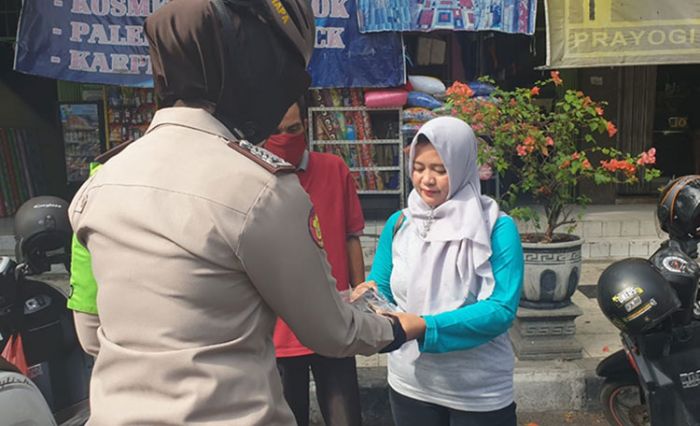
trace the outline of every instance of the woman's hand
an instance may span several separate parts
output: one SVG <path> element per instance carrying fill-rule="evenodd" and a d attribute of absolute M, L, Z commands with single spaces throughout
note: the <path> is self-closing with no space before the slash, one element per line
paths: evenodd
<path fill-rule="evenodd" d="M 358 284 L 354 289 L 350 297 L 350 302 L 353 302 L 359 298 L 364 293 L 369 290 L 377 291 L 377 284 L 373 281 L 365 281 L 365 282 Z"/>
<path fill-rule="evenodd" d="M 422 339 L 426 330 L 426 324 L 423 318 L 415 314 L 404 312 L 392 312 L 391 315 L 397 317 L 406 334 L 407 340 Z"/>

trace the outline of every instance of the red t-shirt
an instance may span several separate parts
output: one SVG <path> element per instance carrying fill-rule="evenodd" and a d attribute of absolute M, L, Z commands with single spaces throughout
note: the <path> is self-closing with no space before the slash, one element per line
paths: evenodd
<path fill-rule="evenodd" d="M 331 154 L 310 152 L 306 169 L 296 172 L 301 184 L 309 196 L 319 220 L 324 246 L 333 276 L 336 280 L 336 286 L 339 291 L 349 289 L 349 268 L 346 242 L 348 236 L 361 233 L 364 228 L 364 220 L 354 180 L 348 168 L 341 158 Z M 277 357 L 288 357 L 312 354 L 313 351 L 303 346 L 285 323 L 278 319 L 273 337 Z"/>

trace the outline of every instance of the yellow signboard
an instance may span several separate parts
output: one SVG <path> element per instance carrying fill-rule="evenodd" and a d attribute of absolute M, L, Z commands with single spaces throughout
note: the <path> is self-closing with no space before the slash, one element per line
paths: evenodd
<path fill-rule="evenodd" d="M 637 65 L 700 63 L 700 0 L 546 0 L 548 58 L 547 67 L 560 68 Z"/>

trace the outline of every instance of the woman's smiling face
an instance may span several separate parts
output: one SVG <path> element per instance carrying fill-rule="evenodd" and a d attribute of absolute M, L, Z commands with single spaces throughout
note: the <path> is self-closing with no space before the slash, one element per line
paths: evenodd
<path fill-rule="evenodd" d="M 432 144 L 422 142 L 415 145 L 415 155 L 412 167 L 412 182 L 414 187 L 424 202 L 434 209 L 446 201 L 449 194 L 449 180 L 446 168 L 442 160 Z"/>

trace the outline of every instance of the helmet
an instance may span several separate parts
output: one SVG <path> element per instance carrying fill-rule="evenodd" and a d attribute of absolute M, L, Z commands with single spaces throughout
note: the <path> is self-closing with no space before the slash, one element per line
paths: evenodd
<path fill-rule="evenodd" d="M 40 196 L 31 199 L 24 203 L 15 214 L 15 224 L 16 254 L 18 263 L 25 263 L 33 273 L 40 273 L 50 270 L 51 264 L 63 262 L 68 267 L 70 244 L 72 232 L 68 217 L 68 203 L 61 198 L 50 196 Z M 61 249 L 61 253 L 52 253 Z"/>
<path fill-rule="evenodd" d="M 663 190 L 657 208 L 657 217 L 662 230 L 668 233 L 672 239 L 685 240 L 691 240 L 700 237 L 700 175 L 688 175 L 671 181 Z"/>
<path fill-rule="evenodd" d="M 204 101 L 213 107 L 213 115 L 237 137 L 256 143 L 261 142 L 274 131 L 289 107 L 300 98 L 309 87 L 311 80 L 306 68 L 312 56 L 315 39 L 314 17 L 308 0 L 171 0 L 146 19 L 145 30 L 149 42 L 155 89 L 162 106 L 172 106 L 178 101 Z"/>
<path fill-rule="evenodd" d="M 605 316 L 617 327 L 624 332 L 631 334 L 639 334 L 651 329 L 668 317 L 681 306 L 678 297 L 670 285 L 663 277 L 659 271 L 647 260 L 638 258 L 631 258 L 615 262 L 605 269 L 598 281 L 598 304 Z"/>
<path fill-rule="evenodd" d="M 310 3 L 306 0 L 253 0 L 250 4 L 257 4 L 265 11 L 265 15 L 272 24 L 273 28 L 281 33 L 295 48 L 303 57 L 305 65 L 308 66 L 313 52 L 315 41 L 315 19 L 311 9 Z"/>

